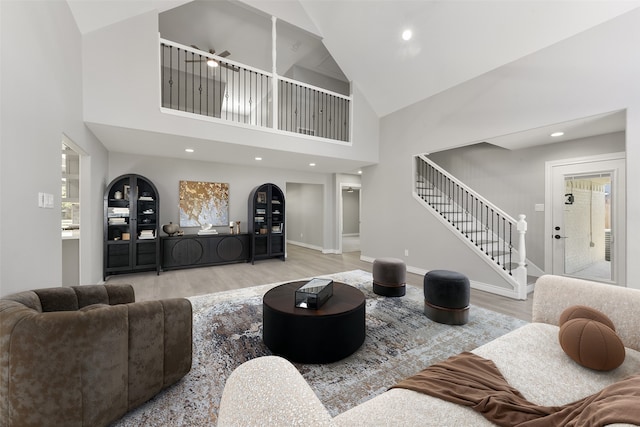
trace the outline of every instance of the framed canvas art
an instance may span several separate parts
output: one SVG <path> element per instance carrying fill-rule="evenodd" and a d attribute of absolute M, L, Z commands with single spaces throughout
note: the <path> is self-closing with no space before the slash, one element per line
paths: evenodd
<path fill-rule="evenodd" d="M 179 201 L 180 227 L 194 227 L 209 224 L 216 226 L 228 226 L 229 222 L 228 218 L 229 198 L 229 183 L 204 182 L 198 181 L 180 181 L 179 186 Z"/>

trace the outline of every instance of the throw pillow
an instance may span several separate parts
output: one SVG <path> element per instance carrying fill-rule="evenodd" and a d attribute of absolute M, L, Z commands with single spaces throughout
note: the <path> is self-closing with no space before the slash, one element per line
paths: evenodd
<path fill-rule="evenodd" d="M 575 305 L 570 307 L 569 307 L 562 312 L 559 319 L 559 326 L 561 326 L 569 320 L 577 318 L 584 318 L 597 321 L 607 326 L 615 331 L 615 326 L 608 316 L 601 312 L 593 308 L 582 305 Z"/>
<path fill-rule="evenodd" d="M 572 359 L 581 365 L 588 368 L 601 371 L 606 371 L 614 369 L 621 365 L 625 358 L 625 348 L 620 338 L 612 329 L 604 324 L 594 320 L 582 318 L 576 318 L 567 321 L 560 327 L 559 338 L 560 344 L 565 353 Z"/>

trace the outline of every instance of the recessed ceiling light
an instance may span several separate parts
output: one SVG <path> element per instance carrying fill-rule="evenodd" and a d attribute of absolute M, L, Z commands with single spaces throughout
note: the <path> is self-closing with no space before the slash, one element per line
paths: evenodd
<path fill-rule="evenodd" d="M 412 31 L 409 29 L 407 29 L 403 31 L 402 35 L 402 39 L 406 41 L 409 41 L 412 37 Z"/>
<path fill-rule="evenodd" d="M 309 163 L 309 166 L 313 167 L 316 166 L 316 163 Z"/>
<path fill-rule="evenodd" d="M 262 157 L 255 157 L 256 162 L 257 161 L 261 161 L 262 159 Z"/>
<path fill-rule="evenodd" d="M 362 170 L 358 170 L 358 174 L 362 174 L 363 173 Z"/>
<path fill-rule="evenodd" d="M 186 147 L 185 152 L 189 153 L 193 153 L 194 151 L 195 150 L 191 148 L 187 148 Z"/>
<path fill-rule="evenodd" d="M 559 137 L 564 135 L 564 132 L 555 132 L 550 135 L 552 137 Z"/>

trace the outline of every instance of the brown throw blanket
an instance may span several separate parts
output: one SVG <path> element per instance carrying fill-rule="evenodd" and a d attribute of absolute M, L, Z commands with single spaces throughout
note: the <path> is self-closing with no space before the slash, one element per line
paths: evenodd
<path fill-rule="evenodd" d="M 599 392 L 575 402 L 561 406 L 543 406 L 527 401 L 519 391 L 509 385 L 493 362 L 469 352 L 464 352 L 443 362 L 435 364 L 417 374 L 402 381 L 392 387 L 409 389 L 472 408 L 490 421 L 501 426 L 547 427 L 552 426 L 601 426 L 613 423 L 627 423 L 640 425 L 640 374 L 632 376 L 608 386 Z"/>

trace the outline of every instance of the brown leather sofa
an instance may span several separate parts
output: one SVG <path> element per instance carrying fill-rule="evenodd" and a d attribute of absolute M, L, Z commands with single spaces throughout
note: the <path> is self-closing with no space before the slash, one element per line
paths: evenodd
<path fill-rule="evenodd" d="M 165 388 L 178 381 L 191 369 L 192 353 L 192 306 L 188 299 L 170 299 L 155 301 L 136 302 L 133 287 L 118 284 L 50 288 L 18 293 L 0 298 L 0 426 L 104 426 L 145 402 Z"/>

